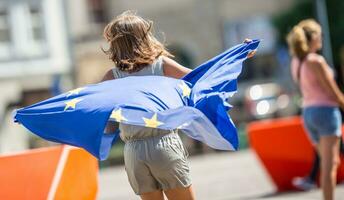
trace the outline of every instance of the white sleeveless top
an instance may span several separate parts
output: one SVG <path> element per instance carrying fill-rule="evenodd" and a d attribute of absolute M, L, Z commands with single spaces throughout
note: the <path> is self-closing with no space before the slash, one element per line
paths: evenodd
<path fill-rule="evenodd" d="M 116 67 L 115 67 L 112 69 L 113 75 L 115 79 L 120 78 L 124 78 L 130 76 L 146 76 L 153 75 L 164 76 L 163 69 L 163 63 L 162 56 L 159 57 L 159 58 L 155 60 L 152 64 L 147 66 L 143 68 L 139 71 L 130 73 L 122 71 L 121 71 Z"/>

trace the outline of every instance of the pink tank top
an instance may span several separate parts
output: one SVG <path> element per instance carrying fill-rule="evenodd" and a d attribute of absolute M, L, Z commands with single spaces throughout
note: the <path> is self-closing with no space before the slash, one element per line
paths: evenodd
<path fill-rule="evenodd" d="M 300 67 L 300 60 L 296 58 L 293 58 L 291 64 L 291 70 L 292 76 L 295 82 L 297 82 L 300 88 L 303 98 L 302 103 L 302 107 L 317 106 L 338 106 L 336 99 L 329 91 L 329 90 L 323 87 L 312 68 L 307 65 L 306 62 L 302 62 Z M 326 72 L 334 79 L 334 74 L 331 68 L 327 65 Z M 298 80 L 298 68 L 301 67 L 299 76 L 300 80 Z"/>

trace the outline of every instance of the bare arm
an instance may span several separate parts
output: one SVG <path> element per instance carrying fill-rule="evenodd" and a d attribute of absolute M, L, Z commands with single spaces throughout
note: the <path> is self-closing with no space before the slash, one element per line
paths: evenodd
<path fill-rule="evenodd" d="M 344 109 L 344 96 L 342 92 L 340 90 L 338 86 L 332 76 L 328 73 L 326 69 L 328 66 L 324 58 L 321 57 L 317 59 L 313 59 L 309 61 L 307 61 L 310 65 L 308 66 L 312 66 L 313 70 L 314 70 L 317 77 L 320 81 L 322 87 L 329 91 L 336 99 L 342 109 Z"/>
<path fill-rule="evenodd" d="M 167 57 L 163 57 L 163 67 L 164 75 L 170 77 L 177 78 L 177 79 L 181 78 L 187 74 L 192 71 L 192 70 L 183 66 L 179 64 L 173 60 Z"/>

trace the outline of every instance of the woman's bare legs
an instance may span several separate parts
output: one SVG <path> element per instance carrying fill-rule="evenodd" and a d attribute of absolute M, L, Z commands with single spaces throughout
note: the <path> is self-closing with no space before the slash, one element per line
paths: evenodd
<path fill-rule="evenodd" d="M 333 200 L 334 198 L 334 191 L 336 184 L 337 169 L 339 165 L 340 160 L 339 159 L 339 137 L 333 136 L 322 136 L 324 137 L 320 137 L 319 146 L 318 145 L 321 163 L 321 168 L 320 179 L 321 187 L 323 191 L 323 194 L 324 200 Z"/>
<path fill-rule="evenodd" d="M 169 200 L 195 200 L 195 195 L 192 186 L 188 186 L 190 187 L 182 188 L 177 188 L 163 191 L 168 199 Z"/>
<path fill-rule="evenodd" d="M 158 191 L 155 191 L 147 193 L 141 194 L 140 196 L 142 200 L 164 200 L 163 192 L 160 190 L 156 190 Z"/>

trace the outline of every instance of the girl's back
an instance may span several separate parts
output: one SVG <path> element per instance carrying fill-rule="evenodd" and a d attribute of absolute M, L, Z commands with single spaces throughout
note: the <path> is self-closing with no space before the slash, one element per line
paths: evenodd
<path fill-rule="evenodd" d="M 119 70 L 116 66 L 112 69 L 113 75 L 115 79 L 120 78 L 124 78 L 130 76 L 148 76 L 153 75 L 164 76 L 163 67 L 163 63 L 161 55 L 160 57 L 156 59 L 153 63 L 143 68 L 139 71 L 129 73 L 129 72 Z"/>
<path fill-rule="evenodd" d="M 167 134 L 171 131 L 145 127 L 130 125 L 129 125 L 121 123 L 119 125 L 120 132 L 120 136 L 123 141 L 128 141 L 141 138 L 165 134 Z M 140 70 L 135 72 L 130 73 L 128 72 L 122 71 L 115 67 L 112 70 L 114 78 L 123 78 L 131 76 L 150 76 L 155 75 L 160 76 L 164 76 L 163 67 L 163 60 L 161 55 L 160 57 L 155 60 L 152 64 L 148 65 Z"/>

